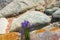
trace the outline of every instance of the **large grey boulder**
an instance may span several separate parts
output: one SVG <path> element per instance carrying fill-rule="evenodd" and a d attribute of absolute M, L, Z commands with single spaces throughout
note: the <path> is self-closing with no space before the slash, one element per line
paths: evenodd
<path fill-rule="evenodd" d="M 53 14 L 53 18 L 60 18 L 60 8 L 55 12 Z"/>
<path fill-rule="evenodd" d="M 17 27 L 21 27 L 21 23 L 25 20 L 27 20 L 31 23 L 29 24 L 34 24 L 39 23 L 40 24 L 49 23 L 51 20 L 48 16 L 43 13 L 42 13 L 38 11 L 29 11 L 21 15 L 17 18 L 13 20 L 10 31 L 16 29 Z"/>
<path fill-rule="evenodd" d="M 59 9 L 58 7 L 52 7 L 54 8 L 46 9 L 45 8 L 45 13 L 48 15 L 52 15 L 55 11 Z"/>
<path fill-rule="evenodd" d="M 0 10 L 4 8 L 6 6 L 11 2 L 14 0 L 0 0 Z"/>
<path fill-rule="evenodd" d="M 0 15 L 3 15 L 1 16 L 0 16 L 1 17 L 4 16 L 2 17 L 7 17 L 13 15 L 18 14 L 18 13 L 28 9 L 30 9 L 37 6 L 42 2 L 45 0 L 14 0 L 14 1 L 10 3 L 5 7 L 1 10 L 0 11 Z"/>
<path fill-rule="evenodd" d="M 60 0 L 52 0 L 54 1 L 50 0 L 45 0 L 46 6 L 46 8 L 58 7 L 60 7 Z"/>

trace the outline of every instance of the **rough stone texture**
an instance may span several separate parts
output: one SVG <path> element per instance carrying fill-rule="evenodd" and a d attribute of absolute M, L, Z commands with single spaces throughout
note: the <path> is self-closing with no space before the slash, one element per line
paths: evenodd
<path fill-rule="evenodd" d="M 46 6 L 46 8 L 50 8 L 52 5 L 53 4 L 57 1 L 55 0 L 51 1 L 53 0 L 45 0 Z"/>
<path fill-rule="evenodd" d="M 11 2 L 14 0 L 0 0 L 0 10 L 10 3 Z"/>
<path fill-rule="evenodd" d="M 56 7 L 60 7 L 58 6 L 60 3 L 59 1 L 60 1 L 60 0 L 53 0 L 54 1 L 50 0 L 45 0 L 46 6 L 46 8 Z"/>
<path fill-rule="evenodd" d="M 60 18 L 60 8 L 55 12 L 53 14 L 53 18 Z"/>
<path fill-rule="evenodd" d="M 60 7 L 60 0 L 58 1 L 52 5 L 55 7 Z"/>
<path fill-rule="evenodd" d="M 23 20 L 27 20 L 32 24 L 40 23 L 39 24 L 49 23 L 51 19 L 46 15 L 40 12 L 36 11 L 29 11 L 21 15 L 17 18 L 13 20 L 11 27 L 10 31 L 11 30 L 13 30 L 17 28 L 17 27 L 21 27 L 21 22 L 25 21 Z"/>
<path fill-rule="evenodd" d="M 38 10 L 41 11 L 41 10 L 44 11 L 45 10 L 45 7 L 47 8 L 51 8 L 51 7 L 54 8 L 54 7 L 59 7 L 59 4 L 60 4 L 60 0 L 53 0 L 53 1 L 52 0 L 14 0 L 14 1 L 13 0 L 0 0 L 0 9 L 3 9 L 0 11 L 0 17 L 6 17 L 7 16 L 15 15 L 18 14 L 18 12 L 20 12 L 28 8 L 33 8 L 33 6 L 36 6 L 36 4 L 41 4 L 35 8 Z M 45 5 L 45 7 L 43 7 Z M 42 5 L 44 5 L 42 6 Z M 7 6 L 5 7 L 5 6 Z M 13 1 L 13 2 L 12 1 Z M 9 4 L 10 3 L 10 4 Z M 12 7 L 12 8 L 11 7 Z"/>
<path fill-rule="evenodd" d="M 55 11 L 59 9 L 58 7 L 52 7 L 54 8 L 46 9 L 45 8 L 45 13 L 48 15 L 52 15 Z"/>
<path fill-rule="evenodd" d="M 0 18 L 0 34 L 5 34 L 6 32 L 7 26 L 8 24 L 8 20 L 5 18 Z"/>
<path fill-rule="evenodd" d="M 9 33 L 0 35 L 0 40 L 22 40 L 18 38 L 20 38 L 19 34 L 21 33 L 16 32 L 13 32 Z"/>
<path fill-rule="evenodd" d="M 45 31 L 41 32 L 41 30 L 40 28 L 40 31 L 36 30 L 32 31 L 31 34 L 31 40 L 59 40 L 60 38 L 60 33 L 59 35 L 60 31 L 59 27 L 60 23 L 56 22 L 54 23 L 49 25 L 43 28 L 42 29 L 45 29 Z M 53 29 L 53 30 L 52 31 L 52 29 Z M 55 29 L 55 30 L 54 31 L 54 29 Z M 34 34 L 34 32 L 35 32 L 35 33 Z"/>
<path fill-rule="evenodd" d="M 13 15 L 18 14 L 18 13 L 23 11 L 24 10 L 28 10 L 26 9 L 32 8 L 38 5 L 40 5 L 38 4 L 44 1 L 45 0 L 40 1 L 42 0 L 15 0 L 9 4 L 1 10 L 0 9 L 0 14 L 3 16 L 0 16 L 0 17 L 4 16 L 4 17 Z"/>

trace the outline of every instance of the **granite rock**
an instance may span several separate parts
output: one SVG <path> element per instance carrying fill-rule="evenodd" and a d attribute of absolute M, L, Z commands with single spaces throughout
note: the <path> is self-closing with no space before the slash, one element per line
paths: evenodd
<path fill-rule="evenodd" d="M 55 12 L 53 14 L 53 18 L 60 18 L 60 8 Z"/>
<path fill-rule="evenodd" d="M 0 11 L 2 9 L 11 2 L 14 0 L 0 0 Z"/>
<path fill-rule="evenodd" d="M 13 30 L 17 28 L 17 27 L 21 27 L 21 22 L 24 22 L 22 21 L 27 20 L 31 23 L 29 24 L 34 24 L 38 23 L 41 24 L 48 23 L 52 20 L 49 18 L 50 17 L 41 12 L 37 11 L 29 11 L 19 16 L 18 18 L 14 19 L 12 23 L 10 31 L 11 30 Z"/>
<path fill-rule="evenodd" d="M 59 9 L 58 7 L 52 7 L 54 8 L 46 9 L 45 8 L 45 13 L 48 15 L 52 15 L 55 11 Z"/>
<path fill-rule="evenodd" d="M 10 3 L 5 7 L 1 10 L 0 9 L 0 13 L 2 16 L 0 16 L 0 17 L 4 16 L 5 17 L 11 16 L 12 14 L 12 16 L 15 15 L 19 14 L 19 12 L 21 12 L 35 7 L 41 3 L 41 2 L 45 0 L 40 1 L 42 0 L 14 0 L 14 1 Z"/>
<path fill-rule="evenodd" d="M 6 32 L 7 26 L 8 24 L 8 20 L 5 18 L 0 18 L 0 34 L 5 34 Z"/>

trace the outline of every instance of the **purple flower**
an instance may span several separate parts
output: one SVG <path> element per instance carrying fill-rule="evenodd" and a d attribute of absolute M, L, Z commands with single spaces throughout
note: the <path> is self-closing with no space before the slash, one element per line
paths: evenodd
<path fill-rule="evenodd" d="M 25 20 L 23 20 L 25 21 L 21 23 L 22 28 L 25 29 L 30 25 L 29 21 Z"/>
<path fill-rule="evenodd" d="M 23 20 L 25 21 L 21 23 L 21 25 L 23 29 L 21 32 L 21 40 L 30 40 L 30 37 L 29 28 L 28 28 L 30 25 L 29 21 L 25 20 Z"/>

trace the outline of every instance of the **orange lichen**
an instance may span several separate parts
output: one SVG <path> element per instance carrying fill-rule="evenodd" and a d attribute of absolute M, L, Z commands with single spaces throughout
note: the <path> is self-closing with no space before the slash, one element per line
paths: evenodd
<path fill-rule="evenodd" d="M 7 26 L 6 33 L 8 33 L 10 29 L 12 21 L 13 21 L 13 18 L 9 18 L 7 19 L 9 24 Z"/>
<path fill-rule="evenodd" d="M 53 32 L 54 32 L 58 30 L 58 28 L 56 27 L 53 28 L 49 30 Z"/>
<path fill-rule="evenodd" d="M 0 40 L 17 40 L 19 37 L 17 32 L 11 32 L 13 33 L 4 34 L 0 35 Z"/>
<path fill-rule="evenodd" d="M 41 30 L 37 30 L 36 33 L 41 33 L 47 31 L 44 29 L 39 29 Z"/>

